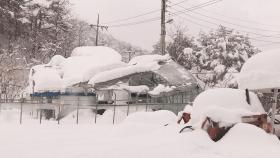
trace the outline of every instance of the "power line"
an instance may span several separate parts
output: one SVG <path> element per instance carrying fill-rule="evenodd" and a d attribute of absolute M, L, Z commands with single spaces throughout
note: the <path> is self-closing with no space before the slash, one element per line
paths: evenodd
<path fill-rule="evenodd" d="M 274 25 L 266 24 L 251 20 L 247 20 L 235 17 L 230 16 L 216 12 L 211 11 L 204 9 L 200 9 L 206 12 L 211 14 L 215 14 L 221 16 L 226 17 L 231 19 L 240 21 L 253 24 L 257 24 L 267 26 L 276 27 L 280 27 L 280 25 Z"/>
<path fill-rule="evenodd" d="M 182 13 L 183 14 L 188 15 L 186 16 L 192 17 L 198 20 L 203 21 L 207 23 L 213 24 L 214 25 L 218 25 L 218 26 L 222 24 L 218 24 L 214 22 L 203 19 L 197 17 L 193 17 L 192 15 L 185 13 L 187 12 L 191 12 L 195 13 L 193 10 L 189 10 L 189 9 L 182 6 L 179 6 L 185 10 L 178 11 L 177 9 L 171 8 L 177 11 Z M 239 30 L 239 31 L 251 34 L 259 35 L 261 37 L 267 37 L 276 38 L 280 38 L 280 36 L 271 35 L 267 35 L 253 32 L 251 32 L 244 30 L 239 29 L 235 29 L 235 30 Z M 259 30 L 275 32 L 277 31 L 272 30 L 260 29 Z M 236 25 L 241 27 L 243 25 L 233 24 L 235 23 L 226 22 L 232 24 L 232 25 Z M 210 18 L 213 18 L 206 15 L 204 15 L 200 13 L 197 13 L 197 14 L 201 14 L 203 16 Z M 248 28 L 252 29 L 256 29 L 257 28 L 247 27 Z M 216 17 L 215 19 L 217 19 Z M 225 21 L 224 19 L 223 21 Z M 228 28 L 230 28 L 229 26 Z M 280 34 L 280 31 L 279 32 Z"/>
<path fill-rule="evenodd" d="M 144 23 L 146 23 L 155 21 L 159 21 L 160 19 L 160 17 L 155 17 L 157 18 L 152 18 L 140 21 L 139 21 L 128 23 L 119 24 L 115 25 L 111 25 L 109 26 L 110 28 L 115 27 L 122 27 L 127 26 L 136 25 Z"/>
<path fill-rule="evenodd" d="M 155 13 L 160 11 L 162 9 L 153 9 L 155 10 L 151 10 L 151 11 L 140 14 L 133 16 L 125 18 L 117 19 L 118 20 L 109 21 L 102 24 L 108 24 L 117 23 L 130 20 L 133 19 L 144 16 Z M 188 0 L 184 0 L 173 4 L 172 6 L 178 5 L 185 2 L 190 1 Z"/>
<path fill-rule="evenodd" d="M 184 11 L 180 11 L 176 9 L 172 8 L 172 9 L 181 13 L 190 17 L 191 18 L 192 18 L 196 20 L 202 21 L 216 26 L 220 26 L 222 24 L 218 24 L 214 22 L 210 21 L 200 18 L 191 16 L 191 15 L 186 13 L 186 8 Z M 248 31 L 247 30 L 237 29 L 231 27 L 225 26 L 226 27 L 230 29 L 232 29 L 242 32 L 250 34 L 258 35 L 262 37 L 267 37 L 280 38 L 279 36 L 269 35 L 262 34 Z M 189 12 L 188 9 L 187 11 Z"/>
<path fill-rule="evenodd" d="M 109 26 L 110 28 L 115 27 L 122 27 L 136 25 L 140 24 L 145 23 L 156 21 L 159 21 L 161 17 L 159 16 L 157 17 L 155 17 L 139 21 L 127 23 L 115 24 L 117 25 L 111 25 Z M 190 10 L 194 10 L 204 7 L 215 4 L 216 3 L 221 1 L 223 0 L 211 0 L 206 2 L 205 2 L 192 7 L 188 8 Z M 174 6 L 180 3 L 179 1 L 178 3 L 176 3 L 171 6 L 168 7 L 170 7 Z M 183 2 L 182 0 L 181 3 Z"/>
<path fill-rule="evenodd" d="M 199 15 L 212 19 L 226 23 L 237 26 L 245 28 L 258 30 L 262 31 L 273 32 L 280 33 L 280 31 L 278 30 L 263 29 L 261 28 L 252 27 L 241 25 L 234 23 L 221 19 L 213 17 L 206 15 L 193 11 L 190 12 L 197 14 L 198 15 Z M 185 9 L 186 9 L 186 8 L 179 5 L 178 6 Z"/>
<path fill-rule="evenodd" d="M 211 29 L 215 29 L 215 28 L 205 25 L 204 25 L 200 23 L 198 23 L 192 20 L 185 17 L 179 16 L 178 14 L 171 12 L 169 12 L 175 16 L 177 16 L 183 19 L 187 20 L 187 21 L 200 26 L 206 28 Z M 274 41 L 264 40 L 256 38 L 250 37 L 251 40 L 259 41 L 264 42 L 276 44 L 280 44 L 280 42 Z M 220 26 L 219 24 L 215 24 L 215 25 Z M 230 29 L 232 29 L 231 27 Z M 237 31 L 239 31 L 238 29 Z"/>

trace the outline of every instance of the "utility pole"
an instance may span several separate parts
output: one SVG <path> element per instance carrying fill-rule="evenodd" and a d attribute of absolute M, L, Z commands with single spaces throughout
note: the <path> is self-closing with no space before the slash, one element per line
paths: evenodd
<path fill-rule="evenodd" d="M 164 55 L 165 53 L 165 49 L 166 45 L 165 40 L 166 32 L 166 28 L 165 24 L 166 24 L 165 20 L 166 6 L 166 1 L 168 0 L 160 0 L 162 1 L 161 12 L 161 43 L 160 41 L 161 45 L 161 54 Z"/>
<path fill-rule="evenodd" d="M 95 45 L 98 46 L 99 31 L 99 28 L 103 29 L 101 30 L 106 29 L 107 31 L 108 27 L 108 26 L 103 25 L 99 25 L 99 13 L 97 19 L 97 24 L 95 25 L 91 24 L 90 27 L 96 27 L 96 36 Z"/>

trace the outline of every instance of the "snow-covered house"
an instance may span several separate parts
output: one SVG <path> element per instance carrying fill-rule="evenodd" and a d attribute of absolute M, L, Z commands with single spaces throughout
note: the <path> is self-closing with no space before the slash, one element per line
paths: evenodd
<path fill-rule="evenodd" d="M 195 77 L 188 71 L 183 67 L 176 63 L 171 59 L 169 55 L 146 55 L 138 56 L 134 58 L 125 66 L 116 68 L 98 73 L 89 80 L 88 84 L 93 86 L 94 89 L 104 91 L 108 93 L 113 90 L 116 91 L 122 91 L 121 97 L 125 99 L 129 98 L 133 102 L 167 103 L 173 104 L 178 103 L 184 104 L 192 102 L 196 95 L 198 95 L 201 90 L 199 85 Z M 114 94 L 117 96 L 119 94 Z"/>

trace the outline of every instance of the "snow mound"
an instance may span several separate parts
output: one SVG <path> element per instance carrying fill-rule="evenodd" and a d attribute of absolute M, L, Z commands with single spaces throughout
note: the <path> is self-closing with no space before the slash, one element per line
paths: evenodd
<path fill-rule="evenodd" d="M 33 83 L 34 85 L 34 92 L 51 91 L 61 91 L 63 88 L 63 84 L 62 79 L 58 71 L 49 67 L 46 65 L 38 65 L 31 68 L 29 78 L 29 91 L 32 92 L 33 92 Z"/>
<path fill-rule="evenodd" d="M 224 144 L 237 144 L 247 146 L 253 147 L 251 146 L 269 146 L 273 144 L 276 145 L 280 145 L 280 143 L 277 137 L 273 135 L 267 133 L 262 129 L 253 125 L 244 123 L 238 123 L 230 129 L 227 133 L 219 142 L 219 143 Z"/>
<path fill-rule="evenodd" d="M 177 121 L 177 116 L 173 113 L 169 111 L 165 110 L 158 110 L 160 111 L 150 112 L 137 112 L 129 115 L 123 122 L 123 123 L 128 124 L 148 124 L 159 125 L 163 125 L 173 123 Z"/>
<path fill-rule="evenodd" d="M 280 88 L 280 61 L 279 63 L 280 57 L 280 50 L 278 49 L 279 50 L 274 50 L 257 54 L 246 61 L 241 70 L 238 80 L 238 84 L 239 88 L 244 89 L 248 89 L 252 90 L 261 89 Z"/>
<path fill-rule="evenodd" d="M 103 114 L 102 116 L 98 117 L 97 123 L 100 124 L 113 124 L 114 113 L 114 109 L 112 107 L 111 109 L 107 109 Z M 115 110 L 115 118 L 114 123 L 117 124 L 123 121 L 127 116 L 127 115 L 124 111 L 117 108 Z"/>
<path fill-rule="evenodd" d="M 250 106 L 246 100 L 245 90 L 232 89 L 228 88 L 219 88 L 215 89 L 212 89 L 205 91 L 196 97 L 194 101 L 191 116 L 191 122 L 194 124 L 198 123 L 199 127 L 202 122 L 207 116 L 210 117 L 216 121 L 221 122 L 223 125 L 237 123 L 241 121 L 240 117 L 245 115 L 258 114 L 265 113 L 265 112 L 258 98 L 255 94 L 251 92 L 249 93 L 251 104 Z"/>
<path fill-rule="evenodd" d="M 79 119 L 78 117 L 79 124 L 88 123 L 93 123 L 94 121 L 95 115 L 91 109 L 79 109 Z M 73 108 L 71 113 L 70 113 L 65 117 L 62 119 L 61 118 L 61 123 L 69 123 L 71 124 L 76 123 L 77 117 L 77 110 L 74 108 Z"/>
<path fill-rule="evenodd" d="M 53 56 L 48 64 L 49 65 L 55 67 L 56 66 L 60 66 L 61 63 L 65 61 L 66 57 L 65 59 L 64 57 L 60 55 L 56 55 L 54 56 Z"/>

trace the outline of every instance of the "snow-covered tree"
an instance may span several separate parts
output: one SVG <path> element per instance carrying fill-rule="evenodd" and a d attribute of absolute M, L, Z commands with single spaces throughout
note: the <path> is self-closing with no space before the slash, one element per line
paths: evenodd
<path fill-rule="evenodd" d="M 240 33 L 234 30 L 228 29 L 226 27 L 220 26 L 216 31 L 212 31 L 208 34 L 200 33 L 200 37 L 198 40 L 201 46 L 201 50 L 195 54 L 197 59 L 198 59 L 197 64 L 198 70 L 202 72 L 212 72 L 211 74 L 206 75 L 205 80 L 212 85 L 220 84 L 223 80 L 228 80 L 229 74 L 235 73 L 239 72 L 242 66 L 247 59 L 260 51 L 252 45 L 247 35 L 240 34 Z"/>

